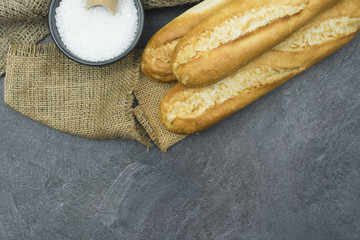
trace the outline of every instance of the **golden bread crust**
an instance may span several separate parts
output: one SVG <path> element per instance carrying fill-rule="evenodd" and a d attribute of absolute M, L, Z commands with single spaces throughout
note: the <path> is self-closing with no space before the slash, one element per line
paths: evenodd
<path fill-rule="evenodd" d="M 286 0 L 263 0 L 259 1 L 235 0 L 230 3 L 195 27 L 179 41 L 175 49 L 172 59 L 172 69 L 178 81 L 187 87 L 196 88 L 208 86 L 228 76 L 266 51 L 272 48 L 284 40 L 300 28 L 321 11 L 330 8 L 340 0 L 298 0 L 294 1 Z M 227 24 L 232 23 L 239 29 L 234 30 L 234 27 L 228 29 Z M 204 47 L 204 43 L 210 43 L 209 46 Z"/>
<path fill-rule="evenodd" d="M 204 19 L 212 14 L 229 2 L 229 0 L 205 0 L 176 18 L 156 33 L 150 40 L 144 50 L 141 62 L 141 68 L 144 74 L 150 78 L 158 82 L 168 82 L 175 81 L 176 78 L 171 69 L 171 60 L 173 52 L 179 40 L 195 26 Z"/>
<path fill-rule="evenodd" d="M 360 29 L 360 2 L 357 0 L 342 0 L 339 4 L 322 13 L 282 43 L 249 63 L 228 77 L 215 84 L 205 88 L 197 89 L 190 89 L 181 84 L 175 85 L 163 99 L 160 105 L 160 112 L 161 120 L 169 131 L 182 134 L 192 134 L 206 129 L 245 107 L 282 84 L 296 75 L 304 71 L 323 59 L 327 57 L 343 47 L 355 37 Z M 339 26 L 339 29 L 333 29 L 332 40 L 324 34 L 324 41 L 319 43 L 317 34 L 319 26 L 323 26 L 328 27 L 327 23 L 334 23 Z M 315 35 L 316 39 L 307 39 L 302 36 L 310 34 Z M 345 25 L 340 23 L 348 24 L 347 28 L 348 32 L 341 32 Z M 223 87 L 227 84 L 232 88 Z M 315 29 L 315 33 L 311 31 Z M 233 89 L 236 89 L 235 94 Z"/>

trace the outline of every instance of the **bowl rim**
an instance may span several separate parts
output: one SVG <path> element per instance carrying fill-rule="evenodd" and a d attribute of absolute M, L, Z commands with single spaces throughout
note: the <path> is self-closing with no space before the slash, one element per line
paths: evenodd
<path fill-rule="evenodd" d="M 112 64 L 117 62 L 129 55 L 131 51 L 133 51 L 138 44 L 143 32 L 145 17 L 144 8 L 143 4 L 141 0 L 133 0 L 138 11 L 138 30 L 135 38 L 129 48 L 117 57 L 104 61 L 94 62 L 83 59 L 78 57 L 69 50 L 67 49 L 65 45 L 62 41 L 57 29 L 56 25 L 55 14 L 55 9 L 56 11 L 55 5 L 58 1 L 59 3 L 63 0 L 52 0 L 48 10 L 48 24 L 50 32 L 51 37 L 56 45 L 65 56 L 74 61 L 81 64 L 89 66 L 104 66 Z"/>

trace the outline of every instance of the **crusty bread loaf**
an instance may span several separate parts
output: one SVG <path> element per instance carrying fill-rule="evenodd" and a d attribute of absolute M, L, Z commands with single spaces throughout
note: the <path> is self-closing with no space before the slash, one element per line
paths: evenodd
<path fill-rule="evenodd" d="M 171 68 L 171 60 L 173 52 L 179 40 L 195 26 L 201 22 L 204 19 L 218 10 L 231 0 L 205 0 L 190 9 L 172 21 L 159 31 L 151 38 L 143 52 L 141 63 L 141 67 L 144 74 L 150 78 L 158 82 L 168 82 L 176 80 Z"/>
<path fill-rule="evenodd" d="M 331 7 L 340 0 L 235 0 L 230 3 L 195 27 L 179 41 L 174 52 L 172 62 L 172 69 L 178 81 L 188 87 L 203 87 L 214 83 L 229 75 L 255 58 L 284 40 L 301 27 L 320 12 Z"/>
<path fill-rule="evenodd" d="M 187 134 L 196 133 L 213 125 L 248 105 L 285 82 L 294 76 L 302 72 L 341 48 L 355 37 L 360 29 L 360 0 L 342 0 L 340 3 L 318 16 L 286 40 L 226 78 L 214 84 L 204 88 L 189 89 L 180 84 L 171 89 L 161 102 L 160 111 L 161 120 L 169 131 L 176 133 Z"/>

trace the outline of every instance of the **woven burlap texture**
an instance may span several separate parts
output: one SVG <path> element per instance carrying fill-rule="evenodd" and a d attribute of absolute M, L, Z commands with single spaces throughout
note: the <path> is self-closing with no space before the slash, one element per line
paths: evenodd
<path fill-rule="evenodd" d="M 141 52 L 136 50 L 129 56 L 117 64 L 101 68 L 83 66 L 69 60 L 52 44 L 37 46 L 31 44 L 38 42 L 48 34 L 47 18 L 46 17 L 50 0 L 2 0 L 0 4 L 0 76 L 7 70 L 5 85 L 5 102 L 11 107 L 29 117 L 44 124 L 64 132 L 89 138 L 99 139 L 122 138 L 135 139 L 150 146 L 148 136 L 157 144 L 162 151 L 165 151 L 171 146 L 186 137 L 171 133 L 166 130 L 160 121 L 158 110 L 160 101 L 172 85 L 155 83 L 140 73 L 139 59 Z M 162 7 L 169 7 L 183 4 L 200 2 L 198 0 L 143 0 L 146 9 Z M 133 98 L 132 94 L 134 90 L 139 103 L 136 108 L 132 109 Z M 134 115 L 139 122 L 135 123 Z M 13 44 L 10 51 L 8 51 L 11 44 Z"/>
<path fill-rule="evenodd" d="M 66 57 L 52 44 L 44 45 L 12 45 L 9 52 L 5 82 L 4 86 L 5 92 L 5 103 L 14 109 L 29 117 L 46 125 L 67 133 L 94 139 L 108 139 L 119 138 L 134 139 L 149 145 L 148 139 L 142 128 L 135 122 L 132 112 L 133 97 L 132 93 L 137 85 L 139 60 L 138 54 L 134 52 L 120 62 L 110 66 L 100 67 L 90 67 L 73 62 Z"/>
<path fill-rule="evenodd" d="M 140 73 L 138 86 L 135 91 L 134 94 L 139 103 L 139 106 L 135 108 L 134 113 L 137 119 L 141 124 L 155 144 L 163 151 L 167 151 L 168 148 L 185 138 L 187 136 L 172 133 L 167 130 L 162 123 L 160 119 L 159 112 L 159 107 L 161 99 L 165 96 L 165 94 L 176 84 L 172 83 L 157 83 L 147 78 L 144 74 Z"/>
<path fill-rule="evenodd" d="M 8 54 L 7 71 L 4 87 L 5 91 L 5 103 L 17 111 L 35 120 L 60 131 L 79 136 L 95 139 L 101 139 L 124 138 L 137 140 L 145 144 L 150 145 L 148 137 L 163 151 L 164 151 L 187 136 L 174 134 L 166 130 L 160 120 L 158 108 L 162 98 L 174 84 L 163 84 L 153 82 L 140 72 L 140 58 L 142 50 L 133 51 L 128 57 L 113 65 L 102 67 L 92 67 L 81 65 L 70 60 L 59 51 L 53 43 L 43 45 L 12 45 Z M 133 92 L 139 104 L 133 109 Z M 138 121 L 134 120 L 134 115 Z"/>
<path fill-rule="evenodd" d="M 143 0 L 144 5 L 146 9 L 159 8 L 166 7 L 170 7 L 187 4 L 191 4 L 196 3 L 202 1 L 200 0 Z"/>
<path fill-rule="evenodd" d="M 0 75 L 4 74 L 5 70 L 6 53 L 11 43 L 26 44 L 36 43 L 46 36 L 49 32 L 47 24 L 47 19 L 46 17 L 50 0 L 1 0 L 0 3 Z"/>
<path fill-rule="evenodd" d="M 20 44 L 28 44 L 37 43 L 47 35 L 49 34 L 47 23 L 47 17 L 48 10 L 51 0 L 0 0 L 0 76 L 5 73 L 5 69 L 6 53 L 11 43 Z M 146 9 L 174 6 L 189 3 L 199 2 L 199 0 L 144 0 L 143 2 Z"/>

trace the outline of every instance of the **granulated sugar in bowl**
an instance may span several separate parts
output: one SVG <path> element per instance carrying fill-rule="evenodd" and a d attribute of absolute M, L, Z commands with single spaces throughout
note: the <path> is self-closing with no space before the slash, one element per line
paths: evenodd
<path fill-rule="evenodd" d="M 100 62 L 109 60 L 115 58 L 123 53 L 128 49 L 135 39 L 138 28 L 138 11 L 133 0 L 119 0 L 118 6 L 115 15 L 112 15 L 109 10 L 101 6 L 93 7 L 88 10 L 85 10 L 86 0 L 62 0 L 59 4 L 55 11 L 56 26 L 58 30 L 61 40 L 68 50 L 77 57 L 90 62 Z"/>

